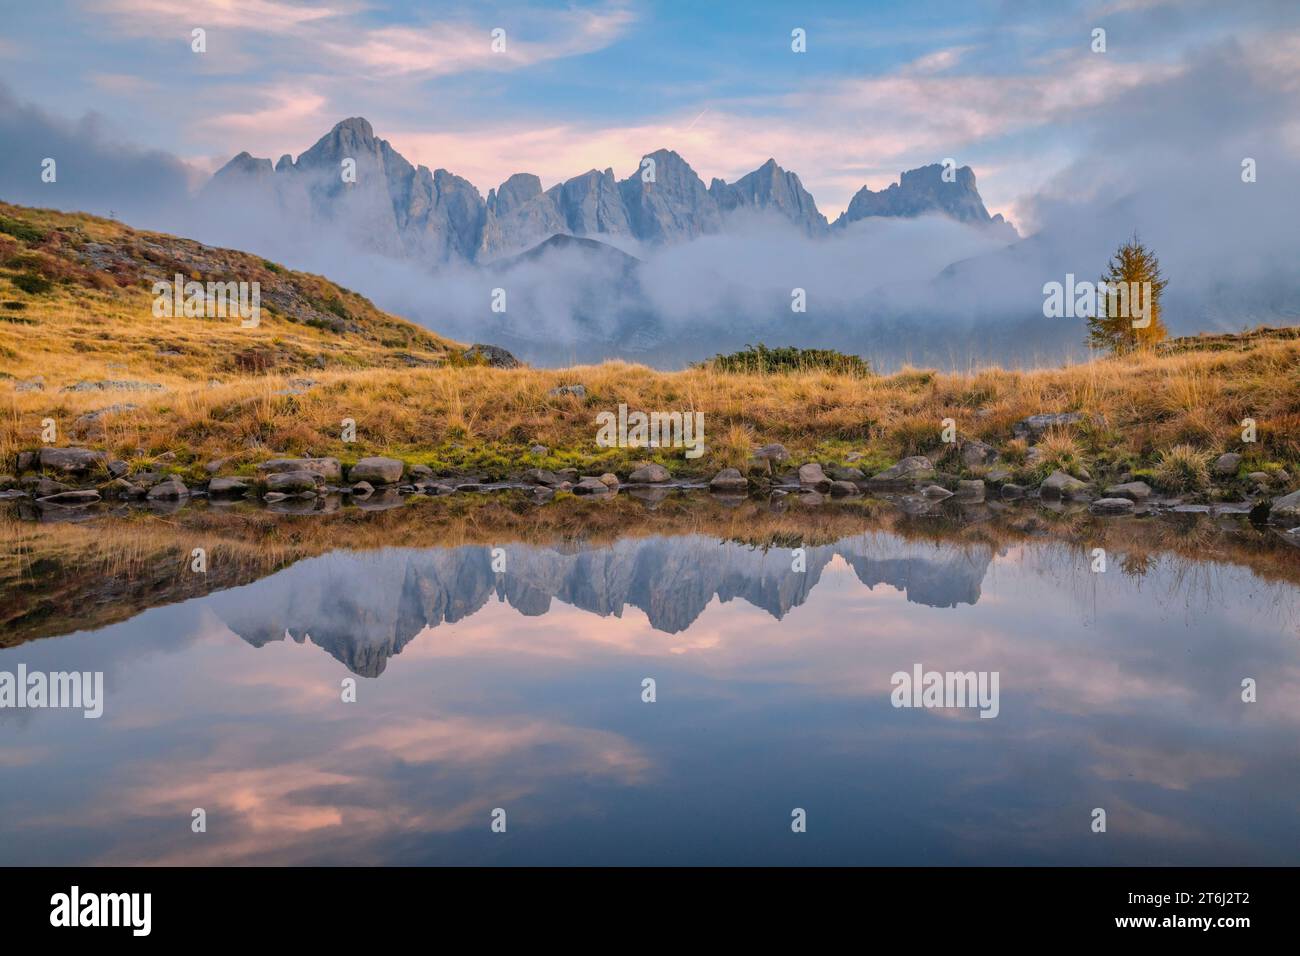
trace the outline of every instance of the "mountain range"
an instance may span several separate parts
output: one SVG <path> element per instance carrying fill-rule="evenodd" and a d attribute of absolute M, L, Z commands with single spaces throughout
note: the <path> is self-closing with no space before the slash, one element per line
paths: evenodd
<path fill-rule="evenodd" d="M 784 169 L 772 159 L 731 184 L 715 178 L 708 186 L 677 152 L 663 148 L 645 155 L 637 172 L 619 181 L 611 169 L 593 169 L 544 190 L 538 175 L 516 172 L 483 198 L 471 182 L 446 170 L 412 165 L 360 117 L 343 120 L 295 160 L 286 154 L 276 162 L 241 152 L 215 173 L 204 193 L 224 206 L 250 204 L 263 211 L 273 209 L 291 221 L 341 229 L 350 241 L 369 251 L 434 267 L 459 263 L 487 263 L 528 250 L 557 234 L 596 239 L 614 244 L 669 244 L 723 232 L 737 215 L 748 212 L 779 216 L 808 237 L 822 237 L 861 220 L 876 217 L 913 218 L 932 213 L 982 228 L 1009 242 L 1017 238 L 1014 228 L 999 215 L 990 215 L 978 192 L 974 173 L 967 165 L 955 170 L 953 181 L 945 181 L 941 164 L 905 171 L 898 182 L 879 192 L 862 187 L 840 218 L 830 225 L 796 173 Z"/>
<path fill-rule="evenodd" d="M 422 550 L 393 548 L 371 553 L 338 552 L 303 561 L 245 587 L 209 595 L 205 604 L 233 631 L 255 647 L 287 638 L 312 641 L 361 676 L 379 677 L 391 657 L 425 629 L 466 620 L 496 599 L 527 616 L 543 616 L 555 601 L 604 617 L 622 617 L 628 608 L 641 609 L 653 629 L 674 635 L 686 631 L 713 602 L 740 599 L 778 619 L 805 603 L 831 563 L 839 557 L 865 587 L 889 586 L 903 593 L 908 601 L 933 607 L 977 604 L 995 549 L 988 544 L 915 543 L 877 532 L 806 548 L 806 573 L 790 574 L 791 554 L 787 549 L 760 550 L 702 535 L 624 539 L 606 547 L 560 549 L 517 544 L 504 546 L 507 572 L 494 573 L 491 548 L 477 546 Z"/>

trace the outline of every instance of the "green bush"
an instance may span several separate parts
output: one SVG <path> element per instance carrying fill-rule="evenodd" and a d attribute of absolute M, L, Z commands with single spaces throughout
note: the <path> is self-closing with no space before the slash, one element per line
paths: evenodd
<path fill-rule="evenodd" d="M 869 363 L 860 357 L 830 349 L 807 349 L 791 346 L 770 348 L 760 343 L 756 346 L 748 344 L 744 350 L 725 355 L 720 353 L 698 366 L 731 373 L 786 373 L 820 370 L 863 377 L 872 374 Z"/>

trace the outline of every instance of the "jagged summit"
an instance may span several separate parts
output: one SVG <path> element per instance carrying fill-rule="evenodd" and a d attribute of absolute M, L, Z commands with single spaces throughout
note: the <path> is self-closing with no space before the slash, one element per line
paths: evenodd
<path fill-rule="evenodd" d="M 413 166 L 361 116 L 341 120 L 296 160 L 285 154 L 275 164 L 242 151 L 215 174 L 208 188 L 225 202 L 274 202 L 284 218 L 341 230 L 362 248 L 432 266 L 453 262 L 488 262 L 522 253 L 556 234 L 663 244 L 724 231 L 735 216 L 758 213 L 785 220 L 807 236 L 820 237 L 864 218 L 940 214 L 968 224 L 1016 234 L 1001 216 L 990 216 L 976 188 L 974 172 L 967 165 L 958 169 L 955 183 L 943 182 L 941 165 L 935 164 L 903 172 L 899 182 L 877 192 L 864 187 L 831 227 L 797 174 L 780 166 L 773 157 L 731 184 L 716 178 L 707 186 L 682 155 L 667 147 L 646 153 L 632 174 L 619 181 L 611 168 L 593 169 L 544 190 L 537 174 L 517 172 L 482 197 L 474 185 L 447 170 Z M 356 168 L 353 180 L 342 175 L 349 159 Z"/>
<path fill-rule="evenodd" d="M 835 226 L 841 228 L 868 217 L 898 217 L 909 218 L 933 212 L 941 213 L 962 222 L 982 226 L 1004 227 L 1014 235 L 1014 231 L 1001 215 L 990 216 L 977 189 L 975 173 L 968 165 L 957 168 L 952 183 L 943 180 L 944 165 L 931 164 L 901 173 L 899 181 L 878 192 L 864 186 L 853 198 L 845 212 L 836 220 Z"/>

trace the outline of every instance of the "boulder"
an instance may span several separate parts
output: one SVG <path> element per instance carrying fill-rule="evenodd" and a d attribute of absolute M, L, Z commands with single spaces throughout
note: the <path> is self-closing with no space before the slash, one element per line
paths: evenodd
<path fill-rule="evenodd" d="M 410 468 L 410 474 L 413 479 L 430 479 L 434 477 L 433 471 L 429 466 L 422 464 L 416 464 Z"/>
<path fill-rule="evenodd" d="M 307 491 L 315 492 L 318 484 L 324 481 L 317 473 L 305 470 L 296 470 L 273 473 L 267 476 L 266 485 L 268 490 L 288 494 L 294 494 Z"/>
<path fill-rule="evenodd" d="M 783 462 L 789 459 L 789 453 L 785 447 L 779 443 L 771 443 L 761 447 L 753 453 L 753 458 L 761 460 Z"/>
<path fill-rule="evenodd" d="M 400 460 L 384 457 L 368 457 L 360 460 L 349 469 L 348 475 L 351 482 L 365 481 L 374 484 L 393 484 L 400 481 L 405 466 Z"/>
<path fill-rule="evenodd" d="M 0 475 L 0 491 L 7 491 L 16 488 L 18 484 L 17 480 L 12 475 Z"/>
<path fill-rule="evenodd" d="M 39 453 L 39 465 L 43 468 L 47 468 L 72 474 L 83 474 L 107 461 L 106 452 L 82 448 L 46 448 L 41 449 Z"/>
<path fill-rule="evenodd" d="M 177 476 L 170 476 L 149 489 L 147 498 L 151 500 L 177 500 L 189 496 L 189 490 Z"/>
<path fill-rule="evenodd" d="M 599 480 L 611 490 L 617 490 L 620 484 L 619 480 L 616 475 L 609 473 L 605 473 L 599 476 Z"/>
<path fill-rule="evenodd" d="M 1216 477 L 1225 478 L 1235 477 L 1243 457 L 1236 453 L 1224 453 L 1217 458 L 1212 467 L 1213 473 Z"/>
<path fill-rule="evenodd" d="M 1107 497 L 1093 501 L 1090 505 L 1090 511 L 1095 514 L 1104 515 L 1116 515 L 1133 514 L 1135 507 L 1135 503 L 1132 499 L 1125 497 Z"/>
<path fill-rule="evenodd" d="M 1014 438 L 1036 441 L 1050 428 L 1072 425 L 1084 419 L 1084 414 L 1079 412 L 1035 414 L 1013 424 L 1012 429 Z"/>
<path fill-rule="evenodd" d="M 711 490 L 719 492 L 748 492 L 748 481 L 736 468 L 724 468 L 713 477 L 709 484 Z"/>
<path fill-rule="evenodd" d="M 947 489 L 937 485 L 928 485 L 919 492 L 925 497 L 934 500 L 942 500 L 952 497 L 953 493 Z"/>
<path fill-rule="evenodd" d="M 610 489 L 599 478 L 587 476 L 581 479 L 572 489 L 573 494 L 578 495 L 591 495 L 610 494 Z"/>
<path fill-rule="evenodd" d="M 830 494 L 834 497 L 840 497 L 851 496 L 861 494 L 857 485 L 849 481 L 837 480 L 830 483 Z"/>
<path fill-rule="evenodd" d="M 1049 498 L 1076 498 L 1086 495 L 1087 487 L 1085 483 L 1058 469 L 1040 484 L 1040 495 Z"/>
<path fill-rule="evenodd" d="M 1145 500 L 1151 496 L 1152 490 L 1150 486 L 1144 482 L 1138 481 L 1132 481 L 1106 487 L 1104 493 L 1107 498 L 1125 498 L 1136 502 Z"/>
<path fill-rule="evenodd" d="M 838 481 L 855 482 L 864 481 L 866 478 L 865 474 L 858 468 L 838 466 L 833 466 L 828 470 L 828 474 L 831 479 Z"/>
<path fill-rule="evenodd" d="M 130 467 L 127 462 L 120 460 L 113 460 L 108 462 L 107 469 L 110 476 L 114 478 L 121 478 L 130 472 Z"/>
<path fill-rule="evenodd" d="M 464 350 L 462 356 L 470 361 L 496 368 L 512 368 L 519 367 L 521 362 L 505 349 L 494 345 L 477 343 Z"/>
<path fill-rule="evenodd" d="M 560 484 L 563 479 L 553 472 L 545 469 L 537 468 L 530 468 L 521 475 L 521 480 L 527 483 L 542 486 L 554 488 Z"/>
<path fill-rule="evenodd" d="M 73 490 L 72 486 L 65 483 L 45 478 L 41 478 L 31 483 L 30 489 L 35 497 L 39 498 L 52 496 L 67 491 Z"/>
<path fill-rule="evenodd" d="M 798 470 L 799 483 L 803 486 L 812 488 L 820 492 L 824 492 L 830 490 L 831 480 L 824 474 L 821 464 L 814 462 L 801 465 Z"/>
<path fill-rule="evenodd" d="M 652 463 L 633 470 L 627 481 L 633 484 L 655 484 L 668 482 L 671 477 L 667 469 L 663 465 Z"/>
<path fill-rule="evenodd" d="M 1283 526 L 1288 528 L 1300 526 L 1300 490 L 1274 500 L 1268 518 L 1270 523 Z"/>
<path fill-rule="evenodd" d="M 880 485 L 897 484 L 904 484 L 933 479 L 935 475 L 935 469 L 929 458 L 922 456 L 911 456 L 901 460 L 895 465 L 871 477 L 870 482 Z"/>
<path fill-rule="evenodd" d="M 1007 499 L 1015 499 L 1024 498 L 1027 489 L 1020 485 L 1012 483 L 1006 483 L 1001 486 L 1000 493 L 1002 498 Z"/>
<path fill-rule="evenodd" d="M 140 497 L 144 494 L 144 490 L 123 478 L 115 478 L 102 487 L 101 491 L 106 498 L 135 498 Z"/>
<path fill-rule="evenodd" d="M 342 473 L 341 465 L 338 459 L 327 457 L 323 458 L 282 458 L 274 459 L 258 464 L 257 470 L 265 474 L 305 471 L 314 473 L 327 480 L 336 481 L 341 479 Z"/>
<path fill-rule="evenodd" d="M 210 496 L 241 496 L 246 493 L 249 487 L 248 483 L 238 478 L 228 477 L 217 477 L 210 480 L 207 489 Z"/>
<path fill-rule="evenodd" d="M 976 439 L 971 439 L 962 443 L 959 454 L 964 465 L 968 468 L 984 467 L 992 464 L 998 457 L 998 450 L 991 445 Z"/>

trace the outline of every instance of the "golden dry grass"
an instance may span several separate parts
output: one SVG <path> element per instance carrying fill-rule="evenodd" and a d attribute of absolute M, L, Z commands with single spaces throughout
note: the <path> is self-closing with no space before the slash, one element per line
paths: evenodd
<path fill-rule="evenodd" d="M 374 453 L 440 466 L 503 471 L 507 465 L 572 464 L 607 469 L 652 456 L 679 471 L 705 472 L 743 463 L 751 447 L 779 440 L 797 456 L 835 461 L 856 450 L 872 467 L 938 446 L 943 419 L 955 419 L 961 437 L 977 437 L 1008 449 L 1012 423 L 1036 412 L 1083 411 L 1096 421 L 1051 440 L 1073 462 L 1103 457 L 1148 465 L 1177 444 L 1208 454 L 1237 449 L 1253 460 L 1293 466 L 1300 458 L 1300 338 L 1243 339 L 1239 348 L 1181 348 L 1030 372 L 989 368 L 948 374 L 916 369 L 866 378 L 820 371 L 770 375 L 725 373 L 705 368 L 666 373 L 620 361 L 561 370 L 461 367 L 446 362 L 455 345 L 350 298 L 366 333 L 341 335 L 271 316 L 257 329 L 241 329 L 237 320 L 153 319 L 149 289 L 60 284 L 43 295 L 27 295 L 13 285 L 15 271 L 0 269 L 0 301 L 22 301 L 26 307 L 0 320 L 0 378 L 44 378 L 44 391 L 21 392 L 0 381 L 0 463 L 11 463 L 16 451 L 39 446 L 43 420 L 54 419 L 61 443 L 81 442 L 128 459 L 174 451 L 181 471 L 215 458 L 230 458 L 235 467 L 280 454 L 334 455 L 347 462 Z M 692 461 L 677 452 L 597 449 L 595 416 L 622 403 L 634 410 L 704 411 L 707 454 Z M 0 206 L 0 214 L 24 215 L 79 237 L 108 240 L 133 231 L 103 220 Z M 231 368 L 230 356 L 250 348 L 324 356 L 325 367 L 284 368 L 261 374 Z M 161 383 L 161 392 L 60 392 L 77 381 L 126 378 Z M 395 351 L 419 351 L 440 366 L 393 367 Z M 86 413 L 124 403 L 139 406 L 89 423 L 77 420 Z M 1245 417 L 1257 421 L 1258 443 L 1243 446 L 1240 433 Z M 584 384 L 586 397 L 549 395 L 557 385 Z M 356 420 L 356 443 L 342 441 L 343 419 Z M 535 442 L 553 450 L 544 458 L 526 453 Z M 292 381 L 304 376 L 317 382 L 307 388 Z M 160 354 L 164 342 L 182 354 Z"/>

